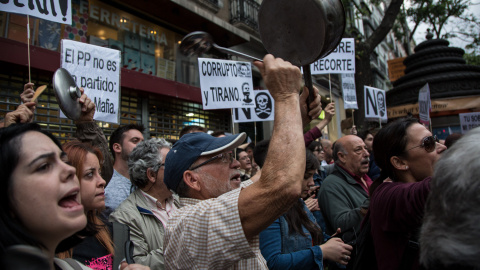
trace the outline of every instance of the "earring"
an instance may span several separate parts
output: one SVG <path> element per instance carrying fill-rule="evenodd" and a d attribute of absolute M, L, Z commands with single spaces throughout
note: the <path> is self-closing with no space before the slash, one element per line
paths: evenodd
<path fill-rule="evenodd" d="M 408 170 L 408 166 L 405 166 L 405 169 Z"/>

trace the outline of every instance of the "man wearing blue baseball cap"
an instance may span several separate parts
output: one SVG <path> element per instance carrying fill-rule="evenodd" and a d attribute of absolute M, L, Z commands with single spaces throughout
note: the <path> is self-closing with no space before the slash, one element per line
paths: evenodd
<path fill-rule="evenodd" d="M 259 250 L 258 234 L 288 209 L 300 197 L 302 190 L 302 181 L 305 168 L 305 152 L 300 101 L 309 94 L 305 91 L 300 97 L 301 75 L 299 68 L 271 55 L 266 55 L 263 62 L 257 61 L 253 64 L 259 68 L 268 89 L 275 100 L 275 118 L 272 138 L 260 179 L 247 187 L 236 188 L 240 182 L 239 163 L 233 156 L 232 150 L 244 142 L 246 136 L 244 133 L 218 138 L 202 133 L 193 133 L 185 135 L 176 143 L 166 157 L 164 181 L 167 187 L 177 193 L 180 197 L 181 208 L 172 216 L 167 225 L 164 248 L 165 264 L 166 269 L 269 269 Z M 319 104 L 319 95 L 314 103 Z"/>

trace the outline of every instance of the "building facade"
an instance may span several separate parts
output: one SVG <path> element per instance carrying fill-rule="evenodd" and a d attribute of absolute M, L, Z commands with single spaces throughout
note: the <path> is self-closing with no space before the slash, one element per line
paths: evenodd
<path fill-rule="evenodd" d="M 211 33 L 224 46 L 228 47 L 249 42 L 250 34 L 234 26 L 220 17 L 230 17 L 230 7 L 221 1 L 164 1 L 158 2 L 128 1 L 72 0 L 72 25 L 64 25 L 30 17 L 30 59 L 31 71 L 28 70 L 27 47 L 27 16 L 12 13 L 0 12 L 1 73 L 0 84 L 0 116 L 13 110 L 20 104 L 20 94 L 30 77 L 37 87 L 45 84 L 49 87 L 39 98 L 34 120 L 63 141 L 73 139 L 74 127 L 72 120 L 59 118 L 59 107 L 52 89 L 52 76 L 56 69 L 60 67 L 60 39 L 69 39 L 120 50 L 122 56 L 120 108 L 120 124 L 141 123 L 146 127 L 146 137 L 158 136 L 170 139 L 178 139 L 179 132 L 184 126 L 193 124 L 202 126 L 212 131 L 221 130 L 227 132 L 234 132 L 230 110 L 215 110 L 203 111 L 201 101 L 197 57 L 185 57 L 178 52 L 178 47 L 183 36 L 192 31 L 201 30 Z M 117 124 L 98 122 L 108 136 L 118 125 Z M 219 58 L 224 56 L 213 53 L 202 56 Z M 256 74 L 256 83 L 259 84 L 260 75 Z"/>

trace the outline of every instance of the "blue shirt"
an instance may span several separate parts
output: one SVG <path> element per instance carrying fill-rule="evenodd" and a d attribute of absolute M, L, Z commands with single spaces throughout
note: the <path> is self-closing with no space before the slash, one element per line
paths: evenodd
<path fill-rule="evenodd" d="M 105 203 L 107 210 L 106 210 L 108 214 L 112 212 L 132 193 L 136 188 L 132 184 L 130 180 L 119 173 L 114 169 L 112 178 L 105 189 Z"/>
<path fill-rule="evenodd" d="M 303 227 L 303 230 L 306 236 L 303 236 L 297 233 L 289 234 L 288 224 L 283 214 L 279 219 L 275 220 L 273 224 L 260 233 L 260 247 L 262 254 L 267 262 L 269 269 L 323 269 L 323 255 L 320 246 L 313 246 L 312 239 L 310 232 Z M 316 223 L 315 219 L 312 214 L 304 204 L 304 209 L 312 222 Z"/>

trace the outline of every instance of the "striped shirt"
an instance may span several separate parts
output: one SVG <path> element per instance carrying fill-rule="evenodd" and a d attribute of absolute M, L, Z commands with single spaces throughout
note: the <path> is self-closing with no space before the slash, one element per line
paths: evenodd
<path fill-rule="evenodd" d="M 166 269 L 253 269 L 268 269 L 266 262 L 260 252 L 258 235 L 249 241 L 245 237 L 240 219 L 238 207 L 238 200 L 241 187 L 213 199 L 201 200 L 189 198 L 180 198 L 181 208 L 175 212 L 168 222 L 166 231 L 164 249 Z"/>

